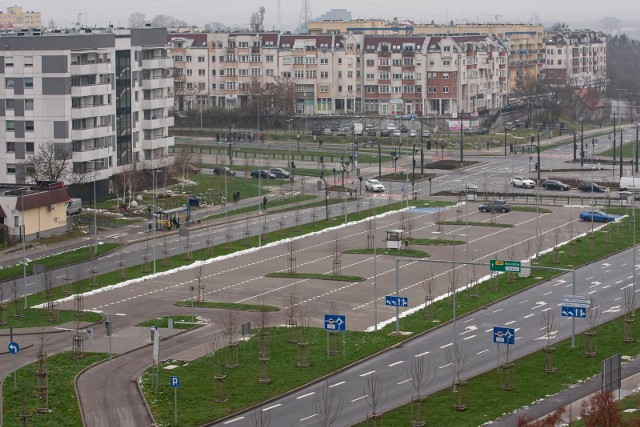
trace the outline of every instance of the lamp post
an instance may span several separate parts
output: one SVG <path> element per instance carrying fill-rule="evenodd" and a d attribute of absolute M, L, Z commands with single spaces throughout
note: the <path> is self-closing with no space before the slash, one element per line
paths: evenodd
<path fill-rule="evenodd" d="M 154 220 L 153 229 L 153 237 L 152 235 L 153 243 L 153 273 L 156 274 L 156 246 L 155 242 L 156 238 L 156 232 L 158 224 L 158 220 L 156 202 L 156 194 L 157 190 L 156 185 L 157 180 L 156 175 L 158 171 L 157 169 L 152 169 L 153 177 L 152 175 L 153 185 L 153 222 Z"/>
<path fill-rule="evenodd" d="M 378 309 L 377 286 L 377 256 L 376 241 L 375 236 L 377 231 L 376 218 L 375 207 L 375 203 L 372 196 L 370 196 L 370 200 L 373 207 L 373 236 L 374 274 L 374 280 L 373 284 L 374 288 L 374 329 L 377 333 L 378 329 Z"/>
<path fill-rule="evenodd" d="M 319 177 L 322 181 L 324 183 L 325 195 L 325 217 L 326 221 L 329 221 L 328 197 L 328 187 L 326 179 L 324 178 L 324 174 L 325 173 L 321 172 Z M 321 184 L 319 180 L 318 183 L 318 190 L 320 190 Z"/>
<path fill-rule="evenodd" d="M 24 306 L 25 310 L 28 306 L 27 295 L 27 284 L 26 251 L 26 226 L 24 204 L 24 199 L 25 195 L 23 188 L 21 200 L 22 208 L 22 241 L 23 263 L 23 290 Z"/>

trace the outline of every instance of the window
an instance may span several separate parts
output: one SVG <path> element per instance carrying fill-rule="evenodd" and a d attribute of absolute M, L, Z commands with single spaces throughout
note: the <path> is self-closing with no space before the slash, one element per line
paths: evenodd
<path fill-rule="evenodd" d="M 236 76 L 236 69 L 234 68 L 227 68 L 225 72 L 225 75 L 228 76 Z"/>
<path fill-rule="evenodd" d="M 5 87 L 8 88 L 14 88 L 14 79 L 12 78 L 6 78 L 5 81 Z"/>
<path fill-rule="evenodd" d="M 227 62 L 236 62 L 236 55 L 234 54 L 227 54 Z"/>
<path fill-rule="evenodd" d="M 261 68 L 251 68 L 251 76 L 260 76 L 261 74 Z"/>
<path fill-rule="evenodd" d="M 33 111 L 34 107 L 34 100 L 32 99 L 26 99 L 24 100 L 25 104 L 24 107 L 25 111 Z"/>
<path fill-rule="evenodd" d="M 198 56 L 198 62 L 203 63 L 205 62 L 205 56 Z"/>
<path fill-rule="evenodd" d="M 192 76 L 192 71 L 191 69 L 187 69 L 186 71 L 186 75 L 188 76 Z"/>
<path fill-rule="evenodd" d="M 375 61 L 371 59 L 367 59 L 366 62 L 366 66 L 373 67 L 375 65 Z"/>
<path fill-rule="evenodd" d="M 328 63 L 328 58 L 321 58 L 320 60 L 320 64 L 323 65 L 327 65 Z"/>
<path fill-rule="evenodd" d="M 296 56 L 298 57 L 294 57 L 294 64 L 301 65 L 303 64 L 304 58 L 305 57 Z"/>
<path fill-rule="evenodd" d="M 292 61 L 291 57 L 284 57 L 282 61 L 283 65 L 291 65 Z"/>
<path fill-rule="evenodd" d="M 449 66 L 451 65 L 451 61 L 449 60 L 443 60 L 443 66 Z"/>
<path fill-rule="evenodd" d="M 240 69 L 239 72 L 239 76 L 248 76 L 249 74 L 249 70 L 245 69 Z"/>
<path fill-rule="evenodd" d="M 25 56 L 24 59 L 24 66 L 27 67 L 32 67 L 33 65 L 33 57 L 29 56 Z"/>
<path fill-rule="evenodd" d="M 342 71 L 338 71 L 338 78 L 342 78 Z"/>
<path fill-rule="evenodd" d="M 33 153 L 34 151 L 34 142 L 26 142 L 25 145 L 25 149 L 27 153 Z"/>
<path fill-rule="evenodd" d="M 444 46 L 443 49 L 444 52 L 450 52 L 451 50 L 451 46 Z"/>
<path fill-rule="evenodd" d="M 395 80 L 401 80 L 402 78 L 402 73 L 393 73 L 392 75 L 392 79 Z"/>
<path fill-rule="evenodd" d="M 14 100 L 12 99 L 6 99 L 5 102 L 5 106 L 6 110 L 13 110 L 14 108 Z"/>
<path fill-rule="evenodd" d="M 400 86 L 396 86 L 392 87 L 392 92 L 395 94 L 401 94 L 402 92 L 402 87 Z"/>
<path fill-rule="evenodd" d="M 392 65 L 395 66 L 401 66 L 402 64 L 402 60 L 400 59 L 393 59 L 392 61 Z"/>
<path fill-rule="evenodd" d="M 212 76 L 216 76 L 216 70 L 214 70 L 216 69 L 212 70 Z"/>
<path fill-rule="evenodd" d="M 15 122 L 10 120 L 7 120 L 6 123 L 6 130 L 9 131 L 15 131 Z"/>
<path fill-rule="evenodd" d="M 201 90 L 205 90 L 206 86 L 207 85 L 203 82 L 199 82 L 201 83 L 198 83 L 198 89 Z"/>
<path fill-rule="evenodd" d="M 192 56 L 188 55 L 186 57 L 186 62 L 191 62 L 192 60 Z"/>
<path fill-rule="evenodd" d="M 238 62 L 245 63 L 249 62 L 249 55 L 239 55 L 238 60 Z"/>
<path fill-rule="evenodd" d="M 311 56 L 307 56 L 306 58 L 305 56 L 305 63 L 309 65 L 313 65 L 316 64 L 316 57 Z"/>
<path fill-rule="evenodd" d="M 5 60 L 5 67 L 12 67 L 14 66 L 14 62 L 12 57 L 6 57 Z"/>
<path fill-rule="evenodd" d="M 6 152 L 15 152 L 15 142 L 6 142 Z"/>
<path fill-rule="evenodd" d="M 273 76 L 274 74 L 274 70 L 272 69 L 266 69 L 266 75 L 269 76 Z"/>
<path fill-rule="evenodd" d="M 446 80 L 449 79 L 449 74 L 447 73 L 443 73 L 442 78 Z"/>
<path fill-rule="evenodd" d="M 173 55 L 173 61 L 176 62 L 183 62 L 183 58 L 182 55 Z"/>
<path fill-rule="evenodd" d="M 199 69 L 198 71 L 198 75 L 201 76 L 205 76 L 206 70 L 202 69 Z"/>
<path fill-rule="evenodd" d="M 215 90 L 216 88 L 216 84 L 214 84 L 216 83 L 212 84 L 212 89 Z"/>
<path fill-rule="evenodd" d="M 236 90 L 236 82 L 226 82 L 226 89 L 229 90 Z"/>
<path fill-rule="evenodd" d="M 211 62 L 215 62 L 214 63 L 216 62 L 216 58 L 213 54 L 211 57 Z"/>
<path fill-rule="evenodd" d="M 372 73 L 367 73 L 366 76 L 366 80 L 373 80 L 375 79 L 375 75 Z"/>
<path fill-rule="evenodd" d="M 16 172 L 16 165 L 14 164 L 7 164 L 7 174 L 15 174 Z"/>
<path fill-rule="evenodd" d="M 329 89 L 327 85 L 320 85 L 320 93 L 328 93 Z"/>
<path fill-rule="evenodd" d="M 274 59 L 274 56 L 272 55 L 266 55 L 266 62 L 271 63 L 273 63 Z"/>
<path fill-rule="evenodd" d="M 379 85 L 378 89 L 379 93 L 390 93 L 390 89 L 389 85 Z"/>
<path fill-rule="evenodd" d="M 304 78 L 304 70 L 295 70 L 294 73 L 294 78 Z"/>
<path fill-rule="evenodd" d="M 251 57 L 251 62 L 260 62 L 261 60 L 261 55 L 259 54 L 252 54 Z"/>
<path fill-rule="evenodd" d="M 328 79 L 329 73 L 326 71 L 321 71 L 320 74 L 320 78 L 323 79 Z"/>
<path fill-rule="evenodd" d="M 442 92 L 445 93 L 449 93 L 449 88 L 448 86 L 444 86 L 443 88 L 442 86 Z"/>

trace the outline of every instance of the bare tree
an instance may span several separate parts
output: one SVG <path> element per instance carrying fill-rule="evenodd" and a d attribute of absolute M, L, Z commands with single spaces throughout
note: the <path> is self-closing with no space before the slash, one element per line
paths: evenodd
<path fill-rule="evenodd" d="M 199 302 L 204 302 L 205 298 L 205 291 L 204 293 L 205 287 L 202 282 L 204 266 L 204 263 L 201 262 L 197 268 L 193 272 L 195 278 L 197 282 L 196 291 L 197 291 L 196 302 L 201 303 Z"/>
<path fill-rule="evenodd" d="M 633 287 L 629 285 L 624 288 L 623 293 L 623 302 L 625 311 L 624 322 L 624 342 L 631 342 L 635 341 L 635 325 L 636 321 L 635 310 L 635 295 Z"/>
<path fill-rule="evenodd" d="M 251 422 L 254 427 L 270 427 L 270 411 L 264 411 L 262 406 L 255 408 L 251 413 Z"/>
<path fill-rule="evenodd" d="M 7 323 L 7 311 L 5 302 L 4 297 L 4 290 L 5 290 L 3 282 L 0 282 L 0 325 L 3 325 Z"/>
<path fill-rule="evenodd" d="M 221 321 L 226 342 L 227 357 L 225 366 L 228 368 L 236 368 L 238 365 L 238 349 L 237 342 L 233 341 L 236 335 L 239 323 L 238 313 L 233 310 L 226 310 L 221 319 Z"/>
<path fill-rule="evenodd" d="M 425 278 L 422 285 L 425 292 L 425 298 L 424 302 L 425 304 L 423 312 L 425 318 L 432 317 L 435 315 L 435 308 L 433 304 L 436 285 L 435 275 L 431 267 L 428 272 L 425 274 Z"/>
<path fill-rule="evenodd" d="M 596 357 L 596 346 L 595 341 L 596 331 L 595 327 L 597 324 L 600 314 L 598 308 L 594 307 L 594 303 L 592 299 L 590 306 L 587 310 L 587 315 L 585 319 L 588 325 L 588 329 L 585 331 L 585 335 L 587 338 L 585 354 L 588 357 Z"/>
<path fill-rule="evenodd" d="M 287 342 L 294 344 L 296 343 L 296 334 L 297 320 L 298 318 L 297 313 L 299 301 L 296 293 L 296 289 L 294 286 L 289 295 L 285 297 L 285 300 L 283 304 L 285 308 L 284 312 L 286 317 L 285 322 L 288 331 L 287 336 L 288 334 Z"/>
<path fill-rule="evenodd" d="M 143 181 L 143 176 L 141 170 L 138 169 L 136 162 L 123 166 L 120 173 L 116 176 L 115 182 L 116 194 L 122 193 L 123 203 L 125 206 L 130 207 L 133 200 L 135 192 L 141 188 Z"/>
<path fill-rule="evenodd" d="M 554 229 L 554 243 L 552 260 L 554 264 L 560 264 L 560 244 L 562 243 L 563 235 L 562 229 L 559 222 Z"/>
<path fill-rule="evenodd" d="M 130 15 L 128 19 L 128 24 L 129 28 L 140 28 L 144 27 L 147 22 L 146 15 L 143 13 L 139 12 L 135 12 L 131 14 Z"/>
<path fill-rule="evenodd" d="M 366 386 L 363 392 L 365 397 L 365 399 L 371 409 L 371 414 L 367 414 L 367 418 L 372 420 L 372 426 L 375 427 L 378 425 L 379 420 L 381 426 L 383 414 L 379 412 L 381 406 L 383 406 L 388 396 L 388 388 L 384 386 L 381 374 L 373 372 L 367 377 Z"/>
<path fill-rule="evenodd" d="M 11 282 L 10 289 L 13 296 L 13 304 L 14 310 L 13 317 L 18 318 L 22 317 L 21 302 L 18 295 L 19 291 L 19 287 L 16 281 L 14 280 Z"/>
<path fill-rule="evenodd" d="M 257 12 L 253 13 L 250 18 L 250 28 L 252 32 L 259 32 L 264 31 L 263 24 L 264 23 L 265 7 L 260 7 Z"/>
<path fill-rule="evenodd" d="M 259 111 L 260 116 L 268 119 L 268 126 L 272 127 L 278 122 L 281 117 L 288 117 L 295 114 L 295 101 L 298 95 L 296 89 L 296 84 L 292 79 L 280 76 L 276 76 L 265 82 L 257 78 L 252 79 L 242 93 L 249 96 L 250 100 L 247 106 L 249 110 L 257 113 Z"/>
<path fill-rule="evenodd" d="M 296 262 L 296 254 L 295 256 L 296 248 L 296 244 L 295 240 L 290 240 L 287 245 L 288 249 L 289 256 L 288 254 L 288 272 L 291 274 L 295 274 L 297 269 Z"/>
<path fill-rule="evenodd" d="M 55 308 L 57 303 L 54 300 L 53 291 L 55 283 L 55 278 L 50 270 L 46 270 L 42 275 L 42 283 L 44 292 L 46 308 L 46 312 L 49 314 L 49 318 L 51 321 L 55 321 L 57 317 Z"/>
<path fill-rule="evenodd" d="M 413 426 L 420 426 L 425 424 L 424 418 L 426 418 L 426 387 L 432 382 L 435 377 L 435 370 L 431 369 L 429 362 L 424 355 L 417 355 L 412 358 L 410 367 L 407 371 L 407 374 L 411 381 L 415 393 L 412 397 L 412 402 L 415 409 L 415 414 L 413 422 Z"/>
<path fill-rule="evenodd" d="M 338 235 L 336 234 L 334 235 L 333 250 L 333 275 L 337 276 L 341 276 L 341 262 L 342 246 Z"/>
<path fill-rule="evenodd" d="M 24 162 L 26 178 L 35 183 L 43 181 L 58 181 L 69 182 L 72 174 L 72 150 L 65 145 L 57 144 L 51 141 L 38 145 L 35 153 L 28 155 Z"/>
<path fill-rule="evenodd" d="M 506 258 L 506 259 L 511 260 L 516 260 L 518 257 L 518 247 L 512 240 L 511 245 L 510 245 L 505 248 Z M 506 274 L 508 283 L 512 283 L 516 281 L 517 275 L 517 273 L 511 272 L 507 272 Z"/>
<path fill-rule="evenodd" d="M 369 219 L 363 223 L 366 232 L 366 236 L 367 240 L 366 245 L 367 250 L 373 250 L 374 238 L 374 232 L 375 232 L 373 220 Z"/>
<path fill-rule="evenodd" d="M 540 322 L 541 328 L 544 332 L 545 340 L 545 345 L 543 350 L 546 355 L 546 360 L 544 368 L 544 372 L 548 373 L 552 373 L 556 371 L 555 362 L 555 349 L 553 345 L 553 340 L 555 337 L 557 331 L 554 330 L 554 314 L 552 310 L 546 310 L 541 313 L 541 318 Z"/>
<path fill-rule="evenodd" d="M 464 379 L 463 375 L 465 371 L 467 360 L 467 353 L 456 342 L 452 346 L 445 348 L 445 357 L 453 375 L 452 380 L 452 394 L 454 398 L 454 402 L 453 407 L 455 410 L 462 411 L 466 410 L 467 406 L 463 401 L 462 391 L 462 387 L 466 385 L 467 383 L 466 379 Z"/>
<path fill-rule="evenodd" d="M 342 397 L 337 397 L 336 394 L 335 388 L 330 388 L 327 380 L 317 389 L 312 402 L 312 410 L 316 415 L 319 424 L 323 427 L 329 427 L 336 423 L 343 409 L 343 401 Z"/>
<path fill-rule="evenodd" d="M 271 384 L 270 357 L 270 335 L 267 327 L 269 323 L 269 311 L 267 310 L 263 299 L 259 310 L 256 314 L 255 317 L 258 328 L 258 357 L 260 369 L 258 382 L 262 384 Z"/>
<path fill-rule="evenodd" d="M 169 15 L 157 14 L 151 21 L 152 27 L 163 27 L 167 28 L 172 27 L 184 27 L 188 25 L 185 21 L 181 20 Z"/>

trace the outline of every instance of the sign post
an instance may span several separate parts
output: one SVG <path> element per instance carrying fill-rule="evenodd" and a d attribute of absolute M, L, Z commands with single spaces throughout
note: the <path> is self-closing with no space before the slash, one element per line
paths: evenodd
<path fill-rule="evenodd" d="M 331 331 L 336 332 L 343 331 L 343 358 L 346 358 L 346 316 L 337 314 L 325 314 L 324 321 L 324 328 L 327 332 L 327 360 L 329 359 L 330 353 L 330 348 L 329 335 Z"/>
<path fill-rule="evenodd" d="M 177 391 L 180 385 L 180 378 L 177 376 L 171 376 L 170 379 L 170 384 L 174 389 L 174 426 L 178 426 L 178 416 L 177 395 Z"/>
<path fill-rule="evenodd" d="M 516 344 L 515 343 L 515 330 L 511 328 L 494 326 L 493 331 L 493 343 L 512 345 Z"/>
<path fill-rule="evenodd" d="M 508 272 L 521 273 L 521 261 L 499 260 L 495 260 L 491 259 L 490 262 L 490 271 L 504 272 Z"/>
<path fill-rule="evenodd" d="M 9 353 L 13 355 L 17 355 L 20 349 L 19 345 L 18 343 L 13 341 L 11 337 L 11 341 L 8 345 L 8 349 Z M 14 391 L 18 390 L 17 389 L 17 380 L 16 376 L 17 366 L 16 367 L 14 363 Z M 11 331 L 11 336 L 12 334 L 12 329 Z"/>

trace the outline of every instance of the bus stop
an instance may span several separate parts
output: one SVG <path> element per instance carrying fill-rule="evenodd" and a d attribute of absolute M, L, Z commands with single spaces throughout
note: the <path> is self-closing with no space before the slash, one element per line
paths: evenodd
<path fill-rule="evenodd" d="M 183 225 L 188 224 L 190 220 L 190 206 L 184 206 L 165 210 L 158 210 L 155 215 L 155 224 L 156 230 L 165 231 L 169 231 L 175 228 L 179 228 Z"/>

